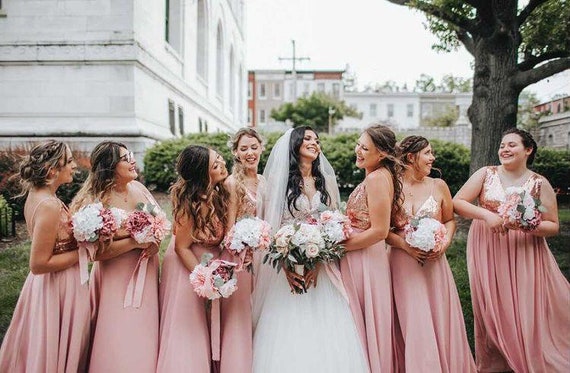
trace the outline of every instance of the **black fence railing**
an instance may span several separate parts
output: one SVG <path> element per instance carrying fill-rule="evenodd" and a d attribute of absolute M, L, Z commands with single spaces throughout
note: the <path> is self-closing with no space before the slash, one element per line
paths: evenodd
<path fill-rule="evenodd" d="M 14 209 L 8 205 L 0 206 L 0 239 L 9 239 L 15 237 L 16 233 L 16 229 Z"/>

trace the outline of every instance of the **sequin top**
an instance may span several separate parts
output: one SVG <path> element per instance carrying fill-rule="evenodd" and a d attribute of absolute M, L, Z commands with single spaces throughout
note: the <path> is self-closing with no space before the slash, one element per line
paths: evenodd
<path fill-rule="evenodd" d="M 479 206 L 494 212 L 497 212 L 499 205 L 505 201 L 506 196 L 505 189 L 503 186 L 499 177 L 497 166 L 487 167 L 482 189 L 479 198 Z M 533 173 L 528 178 L 521 186 L 523 188 L 530 193 L 533 197 L 538 199 L 540 195 L 542 180 L 539 175 Z"/>
<path fill-rule="evenodd" d="M 370 228 L 370 224 L 369 211 L 367 203 L 367 197 L 366 188 L 364 182 L 362 182 L 356 187 L 350 195 L 346 207 L 346 213 L 351 222 L 352 227 L 359 229 L 365 230 Z"/>
<path fill-rule="evenodd" d="M 217 221 L 214 225 L 214 232 L 208 231 L 207 235 L 202 232 L 198 232 L 202 234 L 198 234 L 194 242 L 195 243 L 200 245 L 209 246 L 218 246 L 224 238 L 225 230 L 221 222 Z"/>
<path fill-rule="evenodd" d="M 245 197 L 239 205 L 237 216 L 237 220 L 247 216 L 256 216 L 257 205 L 257 201 L 256 194 L 252 193 L 251 191 L 246 189 Z"/>
<path fill-rule="evenodd" d="M 407 203 L 404 199 L 403 208 L 403 216 L 396 220 L 395 226 L 399 229 L 403 229 L 406 224 L 414 217 L 419 218 L 417 217 L 427 216 L 435 219 L 441 221 L 442 214 L 441 209 L 441 204 L 437 202 L 437 201 L 433 195 L 433 191 L 435 188 L 435 180 L 432 180 L 432 190 L 430 194 L 415 213 L 413 211 L 413 207 L 412 203 Z"/>
<path fill-rule="evenodd" d="M 37 204 L 32 214 L 31 224 L 27 226 L 31 236 L 33 236 L 33 229 L 32 229 L 37 209 L 44 201 L 55 200 L 61 205 L 61 211 L 57 231 L 56 239 L 53 250 L 53 254 L 55 255 L 70 251 L 77 250 L 78 246 L 77 242 L 73 235 L 72 219 L 70 211 L 62 201 L 56 198 L 46 198 Z"/>

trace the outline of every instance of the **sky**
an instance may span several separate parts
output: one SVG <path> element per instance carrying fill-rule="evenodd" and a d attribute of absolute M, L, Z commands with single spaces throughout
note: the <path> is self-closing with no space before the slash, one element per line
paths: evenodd
<path fill-rule="evenodd" d="M 472 78 L 472 57 L 462 46 L 458 51 L 449 53 L 436 52 L 430 48 L 437 39 L 423 25 L 426 16 L 406 7 L 393 4 L 386 0 L 244 0 L 246 8 L 246 58 L 248 69 L 292 69 L 292 61 L 279 61 L 279 57 L 292 58 L 292 40 L 296 40 L 296 57 L 309 57 L 310 61 L 297 62 L 296 70 L 309 69 L 321 70 L 332 69 L 345 69 L 348 63 L 349 70 L 356 74 L 359 89 L 368 84 L 382 83 L 391 80 L 401 87 L 404 83 L 412 89 L 422 73 L 434 77 L 438 83 L 444 75 L 466 78 Z M 557 94 L 570 94 L 570 70 L 561 73 L 528 87 L 526 91 L 535 92 L 540 101 L 547 101 Z"/>

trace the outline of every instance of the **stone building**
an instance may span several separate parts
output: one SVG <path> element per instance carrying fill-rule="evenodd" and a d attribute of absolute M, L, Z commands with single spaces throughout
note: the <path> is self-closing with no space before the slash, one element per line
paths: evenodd
<path fill-rule="evenodd" d="M 134 150 L 140 160 L 145 149 L 156 141 L 180 136 L 190 132 L 234 131 L 246 122 L 246 88 L 244 2 L 240 0 L 166 0 L 156 1 L 134 0 L 46 0 L 42 1 L 0 0 L 0 143 L 3 148 L 12 147 L 47 138 L 62 138 L 83 150 L 89 150 L 102 139 L 113 139 L 124 142 Z"/>

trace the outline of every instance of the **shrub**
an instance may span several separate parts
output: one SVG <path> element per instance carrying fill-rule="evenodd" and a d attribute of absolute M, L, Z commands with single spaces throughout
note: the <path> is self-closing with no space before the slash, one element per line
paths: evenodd
<path fill-rule="evenodd" d="M 449 187 L 452 195 L 454 195 L 469 178 L 470 152 L 468 148 L 460 144 L 459 144 L 437 140 L 430 140 L 430 143 L 434 152 L 436 159 L 433 166 L 441 171 L 441 178 L 445 180 Z M 434 169 L 431 176 L 435 177 L 439 177 L 439 173 Z"/>
<path fill-rule="evenodd" d="M 534 162 L 531 168 L 536 172 L 547 178 L 555 190 L 560 195 L 570 195 L 570 152 L 545 148 L 539 148 Z"/>
<path fill-rule="evenodd" d="M 14 221 L 13 210 L 11 206 L 7 202 L 4 197 L 0 195 L 0 237 L 10 237 L 15 234 L 14 229 Z"/>

